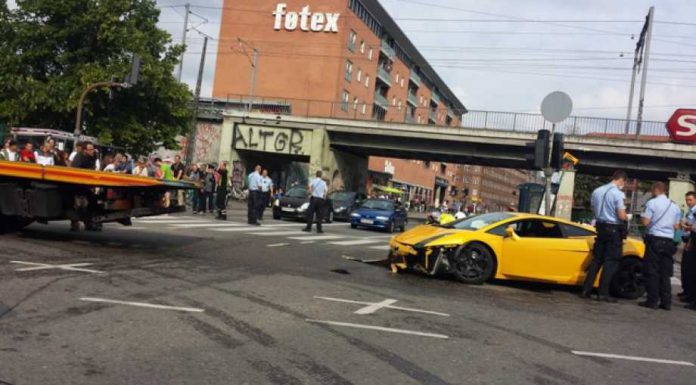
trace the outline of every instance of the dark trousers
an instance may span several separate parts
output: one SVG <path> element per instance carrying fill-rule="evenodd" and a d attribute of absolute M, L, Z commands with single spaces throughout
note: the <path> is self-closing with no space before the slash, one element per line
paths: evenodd
<path fill-rule="evenodd" d="M 228 192 L 226 189 L 218 189 L 216 199 L 216 204 L 218 212 L 218 216 L 222 217 L 226 217 L 227 200 L 227 196 Z"/>
<path fill-rule="evenodd" d="M 201 211 L 205 212 L 206 210 L 206 203 L 207 205 L 207 211 L 212 212 L 214 208 L 214 193 L 212 192 L 207 192 L 207 191 L 203 193 L 203 204 L 201 208 Z"/>
<path fill-rule="evenodd" d="M 593 252 L 593 258 L 589 266 L 583 288 L 583 293 L 588 294 L 591 292 L 599 270 L 602 269 L 602 273 L 599 284 L 599 297 L 609 297 L 610 282 L 618 268 L 622 254 L 622 233 L 619 225 L 609 225 L 597 224 L 598 234 L 595 241 Z"/>
<path fill-rule="evenodd" d="M 259 210 L 258 215 L 258 219 L 263 219 L 263 216 L 266 208 L 267 208 L 270 197 L 270 192 L 261 192 L 260 194 L 261 198 L 261 202 L 260 202 L 258 210 Z"/>
<path fill-rule="evenodd" d="M 254 224 L 258 223 L 259 207 L 261 200 L 261 191 L 250 191 L 247 202 L 248 204 L 248 224 Z"/>
<path fill-rule="evenodd" d="M 306 228 L 311 231 L 312 225 L 316 218 L 317 229 L 320 233 L 322 230 L 322 222 L 325 204 L 325 200 L 320 198 L 311 197 L 309 206 L 307 212 L 307 216 L 306 218 L 307 224 Z"/>
<path fill-rule="evenodd" d="M 646 248 L 645 255 L 643 262 L 643 275 L 646 283 L 647 295 L 647 302 L 652 305 L 658 304 L 658 300 L 663 305 L 668 307 L 671 303 L 671 284 L 670 279 L 673 274 L 673 259 L 676 249 L 673 239 L 669 238 L 650 236 L 645 237 Z"/>
<path fill-rule="evenodd" d="M 198 190 L 194 190 L 193 193 L 192 208 L 193 212 L 204 211 L 205 211 L 205 201 L 204 194 L 202 191 Z"/>
<path fill-rule="evenodd" d="M 685 248 L 682 259 L 681 268 L 681 278 L 683 291 L 687 297 L 693 301 L 696 301 L 696 240 L 691 240 L 691 245 L 689 250 L 689 243 Z"/>

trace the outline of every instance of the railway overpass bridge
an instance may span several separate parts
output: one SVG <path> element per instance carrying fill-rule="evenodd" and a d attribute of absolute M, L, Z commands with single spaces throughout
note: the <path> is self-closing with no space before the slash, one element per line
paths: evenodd
<path fill-rule="evenodd" d="M 332 177 L 332 181 L 349 189 L 365 186 L 368 156 L 377 156 L 523 169 L 528 168 L 527 156 L 531 151 L 527 144 L 535 139 L 537 130 L 543 128 L 543 120 L 530 123 L 528 114 L 512 115 L 513 124 L 499 124 L 500 116 L 485 116 L 485 122 L 477 123 L 477 117 L 469 121 L 465 115 L 463 124 L 469 126 L 449 127 L 344 119 L 303 117 L 235 111 L 223 112 L 219 159 L 238 160 L 248 165 L 262 159 L 273 159 L 277 162 L 301 161 L 309 163 L 310 171 L 321 170 Z M 690 181 L 696 176 L 696 146 L 667 142 L 663 123 L 649 121 L 647 135 L 635 136 L 635 123 L 629 123 L 629 134 L 625 134 L 625 122 L 618 123 L 602 120 L 589 124 L 579 124 L 571 118 L 557 126 L 558 130 L 565 133 L 565 149 L 580 159 L 579 172 L 606 176 L 617 169 L 625 169 L 632 178 L 670 180 L 675 198 L 680 202 L 679 195 L 694 187 Z M 573 178 L 564 178 L 564 183 L 571 183 L 570 189 L 561 187 L 562 191 L 569 191 L 571 200 Z"/>

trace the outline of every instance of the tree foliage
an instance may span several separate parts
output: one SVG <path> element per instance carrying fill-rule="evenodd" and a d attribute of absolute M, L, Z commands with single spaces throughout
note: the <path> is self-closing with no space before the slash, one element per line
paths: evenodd
<path fill-rule="evenodd" d="M 88 85 L 109 80 L 114 76 L 121 82 L 129 72 L 133 54 L 139 55 L 142 60 L 139 84 L 134 87 L 114 91 L 112 100 L 107 89 L 95 90 L 87 96 L 85 104 L 84 133 L 97 137 L 105 143 L 124 147 L 135 154 L 147 152 L 161 144 L 171 148 L 176 147 L 175 135 L 185 133 L 192 114 L 190 106 L 191 94 L 186 86 L 177 82 L 172 73 L 184 48 L 180 45 L 172 45 L 170 35 L 156 26 L 159 14 L 154 0 L 16 0 L 17 8 L 8 9 L 6 3 L 0 0 L 0 120 L 14 126 L 43 127 L 72 131 L 74 127 L 76 110 L 81 93 Z"/>

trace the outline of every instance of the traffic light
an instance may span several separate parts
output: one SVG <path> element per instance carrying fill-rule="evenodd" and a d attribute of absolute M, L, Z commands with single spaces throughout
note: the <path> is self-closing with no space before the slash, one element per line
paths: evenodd
<path fill-rule="evenodd" d="M 564 134 L 556 132 L 553 136 L 553 145 L 551 157 L 551 167 L 555 170 L 559 170 L 563 168 L 565 150 L 564 149 Z"/>
<path fill-rule="evenodd" d="M 547 167 L 549 156 L 549 142 L 550 134 L 549 130 L 540 130 L 537 135 L 537 139 L 533 142 L 527 143 L 527 147 L 532 151 L 528 151 L 526 156 L 527 162 L 530 168 L 536 170 L 541 170 Z"/>
<path fill-rule="evenodd" d="M 132 60 L 132 66 L 131 71 L 125 78 L 124 82 L 130 86 L 135 86 L 138 82 L 140 73 L 141 59 L 138 55 L 134 54 Z"/>

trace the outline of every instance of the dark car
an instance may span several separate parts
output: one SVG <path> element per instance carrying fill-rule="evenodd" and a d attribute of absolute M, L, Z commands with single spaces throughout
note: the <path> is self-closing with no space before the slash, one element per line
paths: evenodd
<path fill-rule="evenodd" d="M 354 192 L 337 192 L 330 194 L 329 199 L 331 200 L 333 209 L 333 220 L 340 220 L 349 221 L 351 213 L 364 202 L 368 198 L 365 194 Z"/>
<path fill-rule="evenodd" d="M 273 208 L 273 219 L 281 219 L 285 218 L 306 220 L 307 209 L 309 208 L 309 196 L 306 188 L 298 186 L 290 188 L 284 196 L 274 201 Z M 324 216 L 323 220 L 330 223 L 333 219 L 333 210 L 331 209 L 331 202 L 330 200 L 326 203 L 327 207 L 324 208 Z"/>
<path fill-rule="evenodd" d="M 392 234 L 396 230 L 404 231 L 408 222 L 407 213 L 400 203 L 391 200 L 383 199 L 368 199 L 351 214 L 351 228 L 365 227 L 368 228 L 385 230 Z"/>

